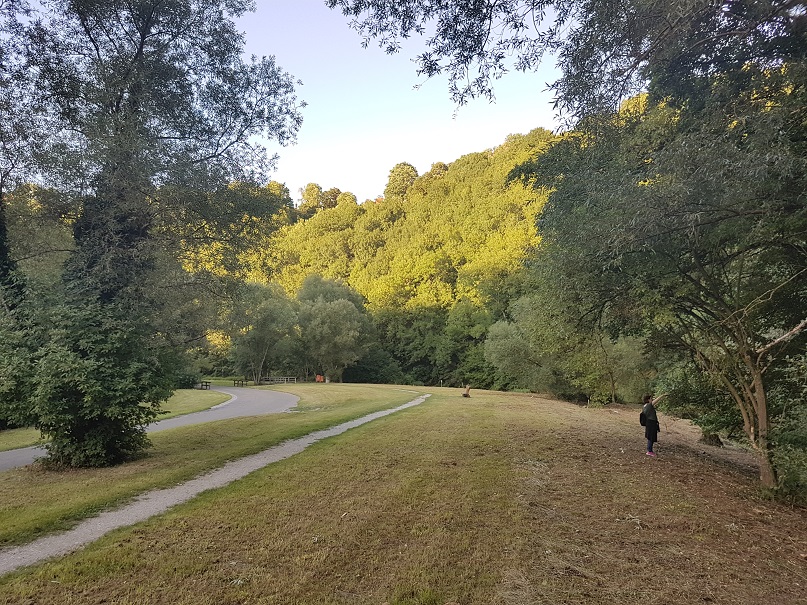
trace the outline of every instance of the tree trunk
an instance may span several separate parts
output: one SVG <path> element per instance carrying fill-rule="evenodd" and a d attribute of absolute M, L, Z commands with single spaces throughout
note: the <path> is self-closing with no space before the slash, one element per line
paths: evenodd
<path fill-rule="evenodd" d="M 742 414 L 745 433 L 754 449 L 758 460 L 760 481 L 765 488 L 774 489 L 778 484 L 778 479 L 771 455 L 771 445 L 768 438 L 769 422 L 767 403 L 767 395 L 763 379 L 764 368 L 760 366 L 761 359 L 756 359 L 749 348 L 743 348 L 738 354 L 737 362 L 732 372 L 726 372 L 704 355 L 695 352 L 703 367 L 717 377 L 734 400 Z M 741 341 L 744 334 L 732 334 L 736 341 Z"/>
<path fill-rule="evenodd" d="M 762 370 L 748 358 L 747 362 L 750 367 L 753 376 L 751 388 L 754 398 L 754 409 L 757 419 L 758 432 L 757 442 L 760 470 L 760 480 L 764 487 L 772 489 L 778 486 L 778 478 L 771 457 L 770 443 L 768 438 L 769 422 L 767 404 L 767 396 L 762 378 Z"/>
<path fill-rule="evenodd" d="M 770 455 L 770 451 L 766 449 L 758 452 L 760 475 L 760 480 L 763 486 L 770 489 L 776 488 L 778 485 L 778 477 Z"/>

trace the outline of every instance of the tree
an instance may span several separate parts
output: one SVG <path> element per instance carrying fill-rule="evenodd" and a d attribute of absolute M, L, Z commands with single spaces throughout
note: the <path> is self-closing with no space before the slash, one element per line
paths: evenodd
<path fill-rule="evenodd" d="M 212 191 L 189 192 L 181 187 L 164 187 L 159 190 L 156 201 L 161 207 L 157 229 L 159 238 L 171 249 L 177 249 L 184 266 L 198 280 L 211 276 L 245 279 L 260 261 L 258 251 L 262 249 L 274 231 L 290 222 L 293 206 L 286 187 L 272 180 L 265 186 L 238 181 L 224 184 Z"/>
<path fill-rule="evenodd" d="M 30 401 L 31 379 L 35 366 L 33 352 L 41 341 L 33 323 L 33 307 L 38 297 L 31 296 L 29 284 L 19 262 L 18 250 L 15 251 L 11 225 L 14 221 L 11 208 L 13 195 L 35 163 L 36 157 L 51 134 L 42 103 L 32 97 L 33 85 L 26 77 L 23 24 L 30 16 L 30 5 L 24 0 L 0 0 L 0 123 L 0 427 L 29 425 L 32 421 Z"/>
<path fill-rule="evenodd" d="M 390 172 L 387 185 L 384 190 L 384 199 L 392 199 L 405 200 L 407 192 L 418 177 L 417 170 L 409 163 L 403 162 L 395 165 Z"/>
<path fill-rule="evenodd" d="M 742 416 L 745 433 L 759 455 L 761 482 L 770 488 L 777 485 L 770 434 L 774 411 L 769 397 L 778 365 L 786 352 L 803 349 L 807 312 L 807 238 L 807 207 L 802 194 L 807 181 L 807 165 L 803 153 L 805 102 L 804 69 L 789 67 L 778 71 L 748 69 L 756 84 L 740 91 L 727 79 L 715 77 L 712 100 L 694 114 L 662 105 L 613 116 L 609 125 L 600 120 L 598 136 L 570 136 L 527 172 L 554 189 L 540 223 L 549 247 L 554 249 L 555 269 L 563 279 L 587 284 L 583 311 L 602 318 L 614 330 L 622 333 L 643 325 L 663 346 L 687 350 L 702 369 L 715 379 L 734 402 Z M 733 98 L 733 112 L 726 115 L 727 97 Z"/>
<path fill-rule="evenodd" d="M 341 192 L 337 197 L 336 202 L 337 206 L 345 204 L 343 205 L 353 206 L 357 205 L 358 201 L 354 193 L 348 192 Z"/>
<path fill-rule="evenodd" d="M 232 340 L 232 355 L 238 368 L 246 375 L 250 375 L 255 384 L 259 384 L 262 378 L 278 359 L 280 354 L 284 349 L 283 343 L 292 338 L 297 320 L 297 314 L 293 303 L 279 286 L 251 284 L 246 286 L 243 296 L 237 305 L 235 322 L 240 325 Z"/>
<path fill-rule="evenodd" d="M 592 403 L 639 402 L 656 375 L 639 339 L 628 337 L 615 338 L 603 328 L 600 317 L 581 313 L 585 308 L 577 294 L 586 290 L 585 275 L 564 275 L 559 279 L 551 260 L 540 254 L 529 270 L 526 293 L 511 302 L 505 317 L 492 327 L 485 345 L 485 353 L 490 362 L 518 386 L 572 400 Z"/>
<path fill-rule="evenodd" d="M 298 209 L 299 214 L 303 218 L 309 218 L 315 214 L 317 210 L 322 209 L 322 200 L 323 190 L 317 183 L 309 183 L 301 192 L 302 201 Z"/>
<path fill-rule="evenodd" d="M 335 208 L 338 203 L 338 199 L 342 192 L 339 188 L 333 187 L 322 193 L 321 198 L 321 202 L 322 208 L 326 209 Z"/>
<path fill-rule="evenodd" d="M 361 296 L 343 284 L 316 276 L 309 276 L 304 282 L 296 298 L 300 301 L 299 322 L 301 338 L 305 350 L 317 369 L 323 371 L 327 377 L 341 381 L 343 370 L 360 359 L 369 347 L 370 323 L 365 313 Z"/>
<path fill-rule="evenodd" d="M 489 311 L 480 305 L 474 304 L 462 298 L 451 307 L 446 318 L 441 340 L 435 352 L 435 365 L 440 378 L 450 384 L 458 385 L 471 384 L 477 388 L 490 388 L 494 382 L 495 368 L 484 358 L 484 342 L 488 329 L 493 322 Z"/>
<path fill-rule="evenodd" d="M 369 325 L 366 318 L 350 301 L 343 299 L 332 301 L 320 300 L 302 303 L 299 316 L 301 336 L 307 354 L 315 361 L 315 366 L 329 379 L 341 380 L 343 370 L 360 359 L 365 352 L 368 344 L 366 337 Z"/>
<path fill-rule="evenodd" d="M 33 127 L 39 108 L 26 105 L 25 81 L 22 77 L 24 70 L 19 34 L 21 27 L 19 15 L 28 11 L 27 3 L 2 1 L 0 5 L 0 112 L 4 118 L 0 122 L 0 307 L 8 313 L 20 303 L 23 295 L 22 276 L 18 270 L 17 264 L 11 255 L 7 219 L 9 194 L 17 186 L 26 166 L 30 164 L 36 131 Z"/>
<path fill-rule="evenodd" d="M 50 0 L 38 18 L 27 26 L 28 70 L 41 99 L 58 119 L 59 161 L 50 159 L 47 173 L 56 185 L 81 200 L 81 213 L 73 227 L 75 249 L 67 262 L 63 278 L 64 302 L 53 312 L 53 336 L 38 354 L 40 371 L 34 396 L 39 428 L 51 437 L 50 457 L 58 463 L 87 466 L 113 464 L 137 454 L 146 442 L 144 427 L 155 418 L 160 401 L 170 394 L 173 370 L 171 346 L 153 320 L 161 315 L 161 300 L 152 286 L 161 244 L 154 236 L 164 207 L 155 202 L 161 190 L 183 189 L 190 195 L 173 197 L 176 202 L 195 198 L 198 191 L 214 191 L 229 182 L 259 180 L 270 163 L 264 149 L 252 142 L 259 134 L 285 142 L 293 138 L 301 121 L 291 79 L 268 58 L 242 61 L 243 39 L 232 20 L 250 7 L 242 0 L 110 0 Z"/>

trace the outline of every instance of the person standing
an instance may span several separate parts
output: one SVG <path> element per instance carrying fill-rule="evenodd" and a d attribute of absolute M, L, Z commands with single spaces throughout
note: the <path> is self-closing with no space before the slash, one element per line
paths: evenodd
<path fill-rule="evenodd" d="M 654 399 L 651 395 L 644 395 L 642 413 L 644 418 L 645 434 L 647 441 L 647 448 L 646 455 L 655 458 L 657 454 L 653 451 L 654 443 L 658 441 L 658 434 L 660 427 L 655 404 L 666 395 L 663 394 Z"/>

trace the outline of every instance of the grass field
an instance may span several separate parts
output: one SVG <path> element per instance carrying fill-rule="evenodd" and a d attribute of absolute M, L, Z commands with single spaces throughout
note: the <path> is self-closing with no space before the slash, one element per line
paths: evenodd
<path fill-rule="evenodd" d="M 159 415 L 159 420 L 166 419 L 208 409 L 229 399 L 228 395 L 213 391 L 205 391 L 189 389 L 182 389 L 175 392 L 163 406 L 164 414 Z M 26 428 L 0 431 L 0 451 L 4 451 L 41 444 L 43 441 L 38 430 Z"/>
<path fill-rule="evenodd" d="M 227 461 L 260 451 L 283 441 L 381 409 L 394 407 L 415 398 L 416 394 L 393 388 L 335 385 L 325 390 L 320 385 L 298 385 L 286 390 L 302 397 L 298 405 L 299 413 L 240 418 L 204 425 L 190 426 L 152 433 L 149 437 L 153 444 L 145 458 L 117 467 L 104 469 L 89 469 L 55 472 L 32 466 L 0 473 L 0 547 L 27 542 L 39 535 L 68 528 L 77 521 L 111 506 L 128 500 L 146 490 L 172 485 L 222 465 Z"/>
<path fill-rule="evenodd" d="M 659 459 L 644 457 L 642 432 L 635 409 L 587 409 L 526 395 L 475 392 L 466 400 L 454 389 L 424 389 L 435 394 L 421 406 L 396 413 L 317 444 L 302 453 L 128 530 L 119 530 L 78 553 L 0 579 L 0 603 L 20 605 L 113 603 L 124 604 L 416 604 L 687 605 L 705 603 L 724 605 L 807 605 L 807 513 L 762 499 L 752 464 L 742 452 L 725 452 L 697 444 L 696 435 L 684 422 L 663 419 Z M 310 402 L 308 408 L 340 408 L 338 401 L 351 393 L 337 385 L 317 385 L 318 394 L 332 393 L 329 404 Z"/>

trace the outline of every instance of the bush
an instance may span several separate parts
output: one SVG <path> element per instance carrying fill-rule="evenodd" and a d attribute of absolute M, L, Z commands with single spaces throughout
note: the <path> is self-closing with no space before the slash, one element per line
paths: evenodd
<path fill-rule="evenodd" d="M 84 309 L 62 307 L 50 333 L 51 340 L 38 353 L 37 371 L 34 377 L 32 399 L 35 406 L 37 428 L 50 439 L 47 446 L 50 463 L 58 466 L 95 467 L 114 465 L 139 456 L 148 443 L 144 428 L 157 417 L 160 402 L 170 396 L 172 374 L 165 367 L 173 367 L 171 356 L 144 334 L 141 326 L 113 308 L 88 304 Z"/>
<path fill-rule="evenodd" d="M 778 482 L 777 495 L 783 499 L 802 505 L 807 505 L 807 449 L 794 447 L 789 445 L 784 445 L 775 448 L 773 454 L 773 463 L 777 472 Z"/>

